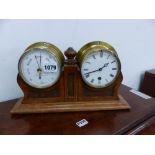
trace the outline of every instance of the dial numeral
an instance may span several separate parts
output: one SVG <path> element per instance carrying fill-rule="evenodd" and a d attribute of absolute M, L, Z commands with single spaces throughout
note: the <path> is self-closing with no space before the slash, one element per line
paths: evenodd
<path fill-rule="evenodd" d="M 89 74 L 86 74 L 85 77 L 88 78 L 89 76 Z"/>
<path fill-rule="evenodd" d="M 106 82 L 110 82 L 106 79 L 105 80 Z"/>
<path fill-rule="evenodd" d="M 117 68 L 112 68 L 112 70 L 117 70 Z"/>
<path fill-rule="evenodd" d="M 93 58 L 96 59 L 95 55 L 92 55 Z"/>
<path fill-rule="evenodd" d="M 84 62 L 90 64 L 92 63 L 89 62 Z"/>
<path fill-rule="evenodd" d="M 88 69 L 84 69 L 84 71 L 88 71 Z"/>
<path fill-rule="evenodd" d="M 93 79 L 89 82 L 94 83 L 94 79 Z"/>
<path fill-rule="evenodd" d="M 27 64 L 27 66 L 29 66 L 32 60 L 33 59 L 30 59 Z"/>
<path fill-rule="evenodd" d="M 112 77 L 114 77 L 114 75 L 112 74 L 109 75 Z"/>
<path fill-rule="evenodd" d="M 101 49 L 100 54 L 101 59 L 103 57 L 103 53 Z"/>
<path fill-rule="evenodd" d="M 117 62 L 115 60 L 110 63 L 112 63 Z"/>
<path fill-rule="evenodd" d="M 110 56 L 110 53 L 107 58 L 108 60 Z"/>

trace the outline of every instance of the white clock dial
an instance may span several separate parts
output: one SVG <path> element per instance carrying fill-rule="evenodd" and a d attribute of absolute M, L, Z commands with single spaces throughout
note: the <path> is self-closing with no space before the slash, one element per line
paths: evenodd
<path fill-rule="evenodd" d="M 113 82 L 117 76 L 119 71 L 120 71 L 120 66 L 119 61 L 110 51 L 102 50 L 98 50 L 100 51 L 95 51 L 90 53 L 84 60 L 81 67 L 81 72 L 83 80 L 90 86 L 93 87 L 98 88 L 102 88 L 107 86 Z"/>
<path fill-rule="evenodd" d="M 60 65 L 58 60 L 54 54 L 48 51 L 47 50 L 34 48 L 29 51 L 26 51 L 21 58 L 19 62 L 19 73 L 25 82 L 29 84 L 31 86 L 37 88 L 45 88 L 50 86 L 56 83 L 59 78 L 60 74 Z"/>

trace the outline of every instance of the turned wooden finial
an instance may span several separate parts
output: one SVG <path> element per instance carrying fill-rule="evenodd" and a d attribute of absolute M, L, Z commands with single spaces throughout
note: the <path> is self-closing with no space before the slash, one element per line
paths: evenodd
<path fill-rule="evenodd" d="M 64 53 L 67 58 L 70 59 L 74 59 L 77 53 L 72 47 L 69 47 Z"/>

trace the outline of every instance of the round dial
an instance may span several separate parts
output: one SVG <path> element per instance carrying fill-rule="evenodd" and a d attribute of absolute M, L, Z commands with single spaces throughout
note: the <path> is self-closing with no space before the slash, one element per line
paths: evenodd
<path fill-rule="evenodd" d="M 116 53 L 107 48 L 106 50 L 105 45 L 107 44 L 104 44 L 104 46 L 98 45 L 94 46 L 95 42 L 92 47 L 87 50 L 85 48 L 85 52 L 83 52 L 83 55 L 80 55 L 84 58 L 82 59 L 81 60 L 81 74 L 83 79 L 86 84 L 92 87 L 97 88 L 103 88 L 108 86 L 114 82 L 120 72 L 120 62 Z M 102 44 L 103 45 L 103 42 L 101 42 Z"/>
<path fill-rule="evenodd" d="M 55 47 L 52 45 L 48 43 L 36 43 L 27 48 L 25 52 L 21 57 L 18 65 L 19 69 L 19 73 L 22 78 L 26 83 L 35 88 L 46 88 L 51 86 L 55 84 L 59 78 L 61 73 L 62 60 L 61 58 L 60 60 L 58 55 L 56 55 L 56 49 L 54 48 L 53 49 L 49 47 Z"/>

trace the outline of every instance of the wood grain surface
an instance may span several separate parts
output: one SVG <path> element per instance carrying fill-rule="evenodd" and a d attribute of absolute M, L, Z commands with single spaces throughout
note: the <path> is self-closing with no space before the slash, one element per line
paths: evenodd
<path fill-rule="evenodd" d="M 86 112 L 79 112 L 57 113 L 40 114 L 18 115 L 10 115 L 10 111 L 14 105 L 16 103 L 17 99 L 4 102 L 0 102 L 0 134 L 28 134 L 32 135 L 36 134 L 43 135 L 47 134 L 58 135 L 96 135 L 109 134 L 107 135 L 116 134 L 132 134 L 130 133 L 139 134 L 150 134 L 146 131 L 153 131 L 151 132 L 153 135 L 155 130 L 150 128 L 147 126 L 146 130 L 142 129 L 137 130 L 137 128 L 145 123 L 155 116 L 155 99 L 153 98 L 147 100 L 140 97 L 128 91 L 132 88 L 126 87 L 128 86 L 121 85 L 119 92 L 125 99 L 130 104 L 131 108 L 130 110 L 106 111 Z M 75 123 L 85 118 L 88 122 L 88 124 L 80 128 Z M 151 124 L 155 124 L 153 119 Z"/>

